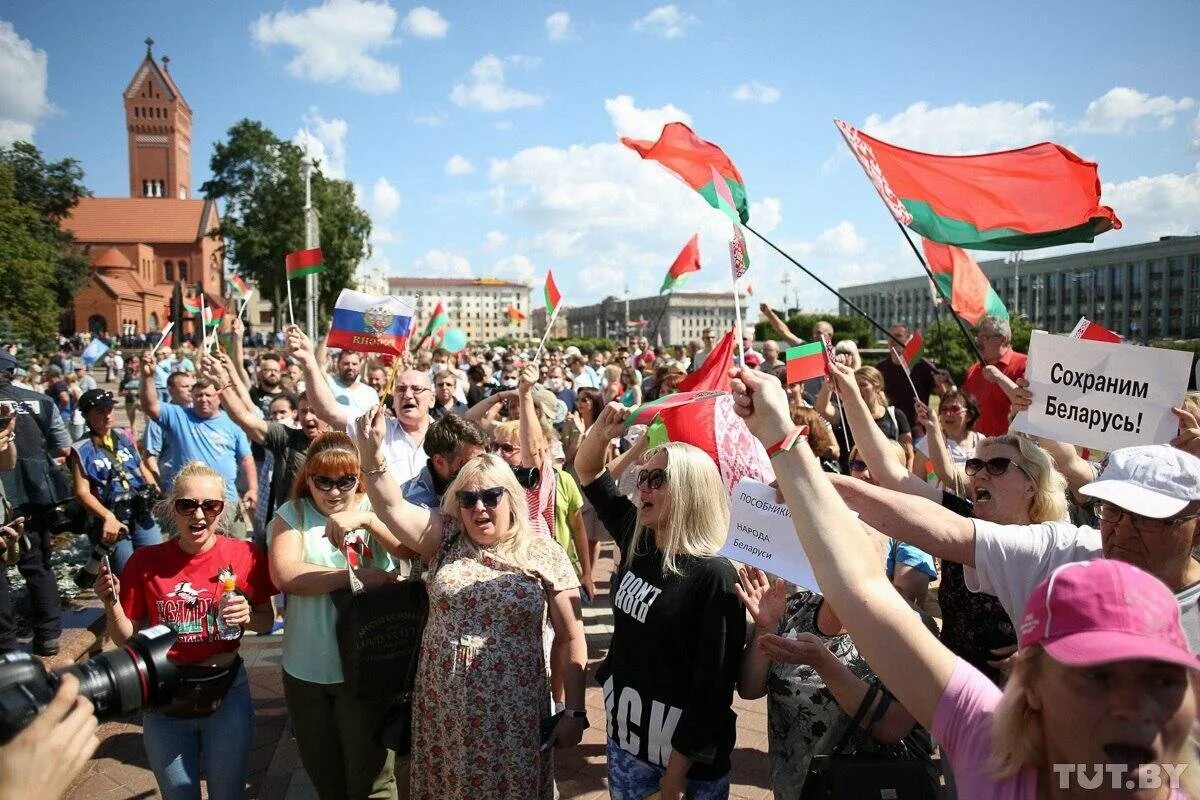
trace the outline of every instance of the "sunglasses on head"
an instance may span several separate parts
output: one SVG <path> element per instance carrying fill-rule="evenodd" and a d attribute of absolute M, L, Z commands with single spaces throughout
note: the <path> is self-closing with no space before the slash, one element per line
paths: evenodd
<path fill-rule="evenodd" d="M 848 462 L 848 466 L 851 471 L 855 471 L 864 472 L 868 471 L 868 467 L 865 461 L 855 459 Z"/>
<path fill-rule="evenodd" d="M 177 513 L 184 514 L 194 514 L 197 508 L 201 509 L 206 516 L 216 516 L 222 513 L 225 506 L 225 501 L 218 499 L 203 500 L 203 501 L 190 498 L 179 498 L 174 501 L 174 508 Z"/>
<path fill-rule="evenodd" d="M 337 478 L 321 475 L 313 475 L 311 479 L 315 487 L 320 490 L 326 492 L 332 491 L 335 487 L 342 492 L 350 492 L 357 484 L 359 478 L 355 475 L 344 475 Z"/>
<path fill-rule="evenodd" d="M 652 490 L 658 490 L 666 483 L 667 477 L 666 470 L 661 468 L 644 469 L 639 472 L 636 485 L 639 490 L 644 487 Z"/>
<path fill-rule="evenodd" d="M 999 476 L 1005 474 L 1010 466 L 1015 466 L 1032 479 L 1027 470 L 1017 462 L 1007 457 L 995 457 L 987 460 L 976 458 L 968 459 L 964 464 L 964 470 L 969 477 L 976 475 L 981 469 L 985 469 L 990 476 Z"/>
<path fill-rule="evenodd" d="M 481 501 L 486 509 L 495 509 L 499 503 L 506 490 L 502 487 L 495 487 L 476 491 L 468 490 L 460 490 L 456 494 L 460 507 L 464 509 L 472 509 Z"/>
<path fill-rule="evenodd" d="M 519 446 L 508 442 L 492 442 L 489 446 L 489 451 L 493 453 L 500 451 L 507 455 L 511 455 L 519 449 Z"/>

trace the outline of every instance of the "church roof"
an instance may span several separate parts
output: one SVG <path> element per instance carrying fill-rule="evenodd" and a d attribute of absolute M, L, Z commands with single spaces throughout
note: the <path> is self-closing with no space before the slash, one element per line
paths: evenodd
<path fill-rule="evenodd" d="M 107 243 L 111 242 L 152 244 L 181 243 L 193 243 L 203 238 L 214 225 L 209 225 L 214 207 L 213 200 L 154 198 L 82 198 L 61 224 L 64 229 L 69 230 L 78 243 Z"/>
<path fill-rule="evenodd" d="M 111 296 L 116 297 L 136 298 L 142 295 L 149 295 L 153 297 L 164 298 L 169 297 L 169 292 L 164 288 L 149 285 L 135 274 L 127 273 L 113 273 L 93 272 L 92 276 Z"/>
<path fill-rule="evenodd" d="M 131 262 L 118 249 L 109 247 L 99 251 L 91 263 L 94 268 L 130 268 Z"/>
<path fill-rule="evenodd" d="M 143 61 L 139 66 L 125 91 L 124 96 L 131 98 L 135 96 L 143 81 L 147 77 L 155 77 L 164 84 L 173 99 L 177 99 L 190 112 L 190 108 L 167 70 L 163 69 L 154 59 L 149 49 Z"/>

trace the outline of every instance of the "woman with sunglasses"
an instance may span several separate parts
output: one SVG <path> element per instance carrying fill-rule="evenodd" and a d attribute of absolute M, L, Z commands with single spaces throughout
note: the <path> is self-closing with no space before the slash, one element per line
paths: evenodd
<path fill-rule="evenodd" d="M 344 680 L 336 635 L 337 612 L 330 595 L 337 590 L 350 588 L 346 554 L 340 537 L 336 548 L 327 537 L 327 529 L 364 532 L 361 565 L 355 572 L 367 587 L 390 582 L 392 563 L 387 547 L 394 539 L 382 535 L 382 525 L 363 493 L 359 453 L 350 437 L 340 432 L 325 432 L 314 438 L 292 487 L 292 499 L 278 508 L 268 531 L 271 576 L 280 590 L 288 594 L 287 624 L 284 633 L 282 661 L 284 693 L 302 763 L 321 798 L 396 797 L 392 753 L 373 740 L 387 707 L 361 702 Z"/>
<path fill-rule="evenodd" d="M 979 415 L 979 406 L 972 396 L 957 389 L 948 391 L 941 399 L 936 415 L 923 402 L 915 401 L 916 420 L 926 431 L 926 450 L 939 481 L 959 495 L 965 495 L 968 481 L 962 470 L 962 465 L 969 459 L 975 457 L 975 450 L 985 438 L 973 429 Z"/>
<path fill-rule="evenodd" d="M 554 539 L 531 532 L 525 494 L 508 463 L 493 455 L 481 455 L 468 461 L 445 492 L 441 508 L 432 510 L 409 504 L 388 472 L 383 453 L 384 419 L 378 410 L 360 420 L 355 435 L 366 465 L 367 494 L 385 527 L 378 535 L 394 547 L 411 546 L 430 567 L 425 579 L 430 593 L 430 612 L 423 637 L 414 693 L 410 797 L 414 800 L 550 800 L 555 796 L 552 749 L 577 745 L 587 724 L 584 697 L 586 654 L 577 579 L 567 555 Z M 543 646 L 543 627 L 548 614 L 556 638 L 565 642 L 569 658 L 564 677 L 566 708 L 556 722 L 548 717 L 549 677 Z"/>
<path fill-rule="evenodd" d="M 209 798 L 227 800 L 244 797 L 253 737 L 253 711 L 246 673 L 237 652 L 242 639 L 238 627 L 269 633 L 274 616 L 270 601 L 273 591 L 265 554 L 254 544 L 225 535 L 236 509 L 227 501 L 222 475 L 203 463 L 191 462 L 179 472 L 168 496 L 157 505 L 158 517 L 171 537 L 164 543 L 135 549 L 119 579 L 104 567 L 94 589 L 104 602 L 108 635 L 121 647 L 138 629 L 166 623 L 180 635 L 167 655 L 178 667 L 181 680 L 174 704 L 165 709 L 145 712 L 142 723 L 147 757 L 165 800 L 191 800 L 200 797 L 202 775 L 206 778 Z M 226 575 L 236 584 L 236 594 L 229 599 L 224 584 Z"/>
<path fill-rule="evenodd" d="M 733 590 L 738 578 L 732 563 L 716 553 L 725 542 L 729 522 L 728 491 L 712 459 L 699 448 L 674 442 L 646 451 L 646 436 L 609 467 L 615 473 L 629 460 L 642 459 L 637 478 L 637 506 L 620 494 L 604 458 L 609 442 L 623 433 L 630 410 L 610 403 L 582 442 L 575 464 L 584 492 L 618 542 L 623 558 L 621 577 L 613 592 L 614 631 L 609 653 L 596 676 L 611 699 L 608 750 L 609 791 L 616 800 L 640 800 L 660 790 L 664 800 L 728 798 L 730 758 L 736 735 L 732 699 L 745 637 L 746 615 Z"/>
<path fill-rule="evenodd" d="M 981 438 L 977 444 L 975 457 L 964 463 L 965 492 L 958 494 L 930 484 L 897 464 L 890 454 L 891 442 L 873 428 L 851 372 L 844 364 L 836 363 L 831 366 L 831 376 L 841 392 L 849 426 L 857 437 L 859 452 L 877 485 L 932 500 L 961 515 L 1002 524 L 1030 525 L 1062 519 L 1066 509 L 1064 478 L 1055 470 L 1048 454 L 1026 437 L 1011 436 Z M 941 641 L 955 653 L 997 683 L 1002 682 L 1018 639 L 1011 619 L 995 596 L 978 592 L 979 586 L 973 575 L 969 585 L 962 563 L 944 558 L 937 596 L 942 615 Z"/>

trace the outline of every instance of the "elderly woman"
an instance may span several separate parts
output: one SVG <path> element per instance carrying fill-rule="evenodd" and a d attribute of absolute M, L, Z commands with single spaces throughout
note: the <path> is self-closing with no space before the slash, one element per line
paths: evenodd
<path fill-rule="evenodd" d="M 728 492 L 712 459 L 700 449 L 683 443 L 671 443 L 646 451 L 637 476 L 637 507 L 619 493 L 611 472 L 619 473 L 623 464 L 642 455 L 648 438 L 644 437 L 607 469 L 603 460 L 610 441 L 623 433 L 629 410 L 614 402 L 606 407 L 583 441 L 574 463 L 586 495 L 619 545 L 623 558 L 621 577 L 613 595 L 614 631 L 608 656 L 596 675 L 609 701 L 608 777 L 611 796 L 617 800 L 640 800 L 660 791 L 664 800 L 728 798 L 730 758 L 736 735 L 732 699 L 745 637 L 746 616 L 733 590 L 738 577 L 730 560 L 716 554 L 725 541 L 729 521 Z"/>
<path fill-rule="evenodd" d="M 236 509 L 226 502 L 224 479 L 208 465 L 193 461 L 178 473 L 170 493 L 158 506 L 158 515 L 173 538 L 134 551 L 119 578 L 103 568 L 94 589 L 104 602 L 108 634 L 119 647 L 140 629 L 163 623 L 180 634 L 167 655 L 179 668 L 181 682 L 175 703 L 165 710 L 144 713 L 142 724 L 147 757 L 165 800 L 192 800 L 201 796 L 201 775 L 207 779 L 208 796 L 214 800 L 243 799 L 253 737 L 253 712 L 247 675 L 238 654 L 243 628 L 269 633 L 273 618 L 270 598 L 273 593 L 265 554 L 252 543 L 225 536 Z"/>
<path fill-rule="evenodd" d="M 408 503 L 388 471 L 383 448 L 385 421 L 380 409 L 361 418 L 355 435 L 363 455 L 368 495 L 385 527 L 376 533 L 384 541 L 413 548 L 430 566 L 426 579 L 430 596 L 430 613 L 422 642 L 414 692 L 410 797 L 414 799 L 482 800 L 553 800 L 553 748 L 577 745 L 587 724 L 584 696 L 586 654 L 577 579 L 566 554 L 553 538 L 531 534 L 526 496 L 510 465 L 493 454 L 468 460 L 445 493 L 441 509 L 429 510 Z M 542 631 L 548 613 L 556 637 L 567 641 L 568 667 L 564 676 L 566 708 L 556 723 L 546 719 L 550 693 Z"/>
<path fill-rule="evenodd" d="M 1109 558 L 1064 564 L 1034 589 L 1026 604 L 1021 626 L 1021 646 L 1012 677 L 1003 692 L 944 646 L 917 619 L 875 568 L 873 546 L 862 523 L 851 513 L 791 423 L 782 387 L 763 374 L 741 369 L 734 383 L 736 408 L 760 441 L 781 454 L 772 462 L 797 535 L 829 600 L 870 665 L 921 725 L 926 725 L 948 754 L 961 797 L 1045 798 L 1078 796 L 1087 785 L 1102 789 L 1102 797 L 1148 799 L 1196 797 L 1194 751 L 1188 739 L 1197 714 L 1196 676 L 1200 663 L 1187 646 L 1174 596 L 1159 580 L 1135 567 Z M 1181 777 L 1187 791 L 1167 786 Z"/>

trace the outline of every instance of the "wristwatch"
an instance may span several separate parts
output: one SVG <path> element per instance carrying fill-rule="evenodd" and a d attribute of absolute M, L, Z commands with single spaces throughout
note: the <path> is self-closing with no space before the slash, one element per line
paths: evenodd
<path fill-rule="evenodd" d="M 568 717 L 582 719 L 584 728 L 590 727 L 587 719 L 587 711 L 579 709 L 564 709 L 563 714 Z"/>

